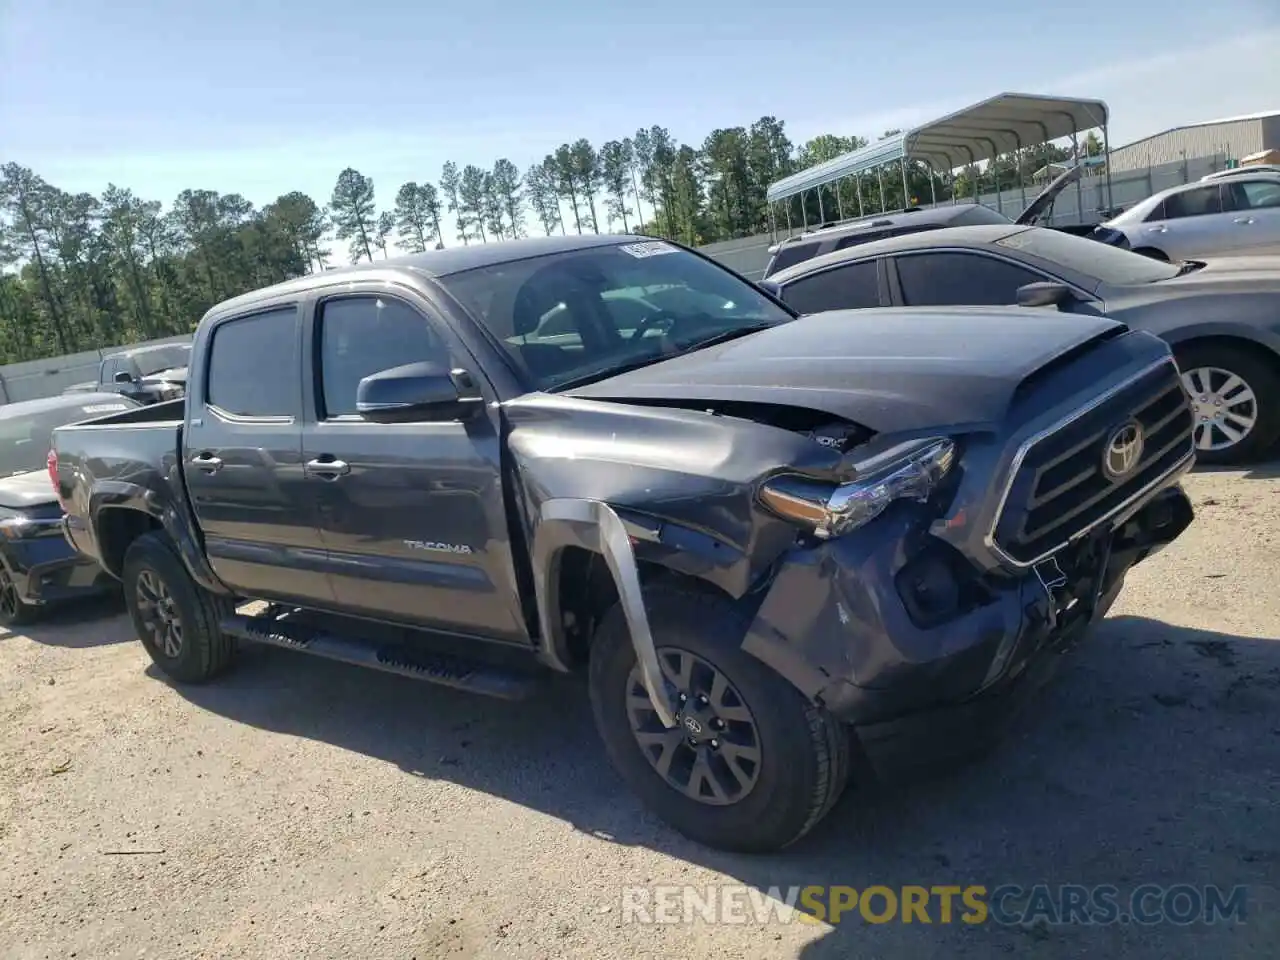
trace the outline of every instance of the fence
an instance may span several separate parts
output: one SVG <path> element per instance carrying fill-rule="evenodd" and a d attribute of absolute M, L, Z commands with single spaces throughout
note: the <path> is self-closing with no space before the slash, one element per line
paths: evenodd
<path fill-rule="evenodd" d="M 139 346 L 171 342 L 189 342 L 191 334 L 137 344 L 105 348 L 71 355 L 0 366 L 0 402 L 7 403 L 56 395 L 75 383 L 97 380 L 100 361 L 106 355 Z M 1226 156 L 1216 155 L 1112 174 L 1112 205 L 1129 206 L 1161 190 L 1191 181 L 1225 167 Z M 1052 223 L 1062 225 L 1094 221 L 1107 206 L 1106 176 L 1089 175 L 1065 189 L 1055 202 Z M 776 240 L 767 234 L 704 245 L 700 250 L 751 280 L 760 279 L 769 259 L 768 247 Z M 980 202 L 1005 213 L 1012 219 L 1041 188 L 1029 185 L 980 196 Z M 793 223 L 793 232 L 800 232 L 801 226 Z"/>

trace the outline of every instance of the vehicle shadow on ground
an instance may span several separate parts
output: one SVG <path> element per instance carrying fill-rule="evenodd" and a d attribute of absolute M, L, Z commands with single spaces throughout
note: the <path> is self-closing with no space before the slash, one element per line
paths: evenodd
<path fill-rule="evenodd" d="M 1241 466 L 1224 466 L 1198 465 L 1193 469 L 1196 474 L 1238 474 L 1240 478 L 1256 480 L 1275 479 L 1280 478 L 1280 460 L 1273 459 L 1251 465 Z"/>
<path fill-rule="evenodd" d="M 126 608 L 120 593 L 110 593 L 103 596 L 49 608 L 33 623 L 10 628 L 9 634 L 23 636 L 37 643 L 71 649 L 83 649 L 134 641 L 131 629 L 120 630 L 118 617 Z"/>
<path fill-rule="evenodd" d="M 1280 749 L 1280 643 L 1182 628 L 1135 616 L 1106 620 L 1032 707 L 1019 731 L 979 763 L 940 778 L 899 788 L 851 790 L 813 834 L 779 856 L 747 857 L 712 851 L 682 839 L 646 813 L 609 768 L 595 734 L 581 679 L 557 677 L 544 694 L 523 704 L 496 701 L 273 649 L 249 648 L 238 670 L 213 686 L 173 688 L 200 708 L 263 729 L 311 738 L 387 761 L 416 776 L 448 780 L 554 816 L 612 842 L 647 847 L 710 868 L 761 891 L 795 885 L 983 885 L 1057 883 L 1136 885 L 1144 882 L 1234 885 L 1270 883 L 1280 868 L 1280 807 L 1274 795 Z M 823 934 L 802 949 L 803 958 L 997 956 L 1027 947 L 1037 957 L 1104 955 L 1179 957 L 1274 955 L 1265 917 L 1241 927 L 1113 926 L 1104 928 L 943 924 L 934 907 L 933 924 L 867 924 L 854 915 L 838 926 L 805 928 Z M 637 883 L 681 880 L 676 870 L 671 877 L 636 878 Z M 765 953 L 779 932 L 760 931 Z M 1159 876 L 1147 872 L 1151 861 L 1162 865 Z M 621 904 L 621 892 L 600 892 Z"/>

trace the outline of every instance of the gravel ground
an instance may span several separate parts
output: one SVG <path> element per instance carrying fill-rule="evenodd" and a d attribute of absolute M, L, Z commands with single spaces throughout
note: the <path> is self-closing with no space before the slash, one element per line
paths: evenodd
<path fill-rule="evenodd" d="M 0 955 L 7 960 L 53 957 L 261 958 L 612 957 L 988 958 L 1024 951 L 1038 957 L 1276 957 L 1280 921 L 1280 468 L 1197 474 L 1188 480 L 1199 518 L 1176 545 L 1138 570 L 1109 618 L 1049 690 L 1025 726 L 985 760 L 947 777 L 893 791 L 851 791 L 819 830 L 784 855 L 759 859 L 721 854 L 690 845 L 645 814 L 605 763 L 578 681 L 566 681 L 533 703 L 505 704 L 274 650 L 251 649 L 238 670 L 215 686 L 180 690 L 159 679 L 117 608 L 82 611 L 0 639 Z M 851 885 L 1030 884 L 1249 884 L 1245 923 L 1082 926 L 865 923 L 679 924 L 645 926 L 623 921 L 622 887 L 637 884 Z"/>

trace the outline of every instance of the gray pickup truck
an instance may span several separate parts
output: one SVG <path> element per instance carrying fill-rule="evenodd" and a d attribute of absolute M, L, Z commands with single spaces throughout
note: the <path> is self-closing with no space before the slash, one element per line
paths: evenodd
<path fill-rule="evenodd" d="M 55 430 L 50 464 L 71 543 L 121 580 L 139 638 L 159 668 L 180 682 L 206 682 L 228 666 L 239 641 L 264 643 L 497 696 L 525 697 L 549 671 L 585 670 L 597 728 L 611 762 L 642 799 L 684 834 L 715 847 L 767 852 L 792 843 L 828 813 L 855 768 L 883 776 L 990 739 L 1120 592 L 1127 571 L 1180 535 L 1193 517 L 1177 479 L 1193 464 L 1191 407 L 1166 343 L 1107 319 L 1016 308 L 862 311 L 801 316 L 703 255 L 666 241 L 604 236 L 526 240 L 448 250 L 318 274 L 247 294 L 211 309 L 196 330 L 186 398 Z"/>

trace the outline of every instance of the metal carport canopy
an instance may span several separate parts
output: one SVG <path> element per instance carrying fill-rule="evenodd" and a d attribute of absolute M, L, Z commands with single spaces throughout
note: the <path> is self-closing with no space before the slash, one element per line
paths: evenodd
<path fill-rule="evenodd" d="M 824 162 L 777 181 L 769 187 L 765 196 L 770 203 L 903 159 L 923 160 L 937 170 L 951 170 L 974 162 L 1076 134 L 1081 131 L 1108 126 L 1109 112 L 1105 101 L 1030 94 L 1003 93 L 958 112 Z"/>

